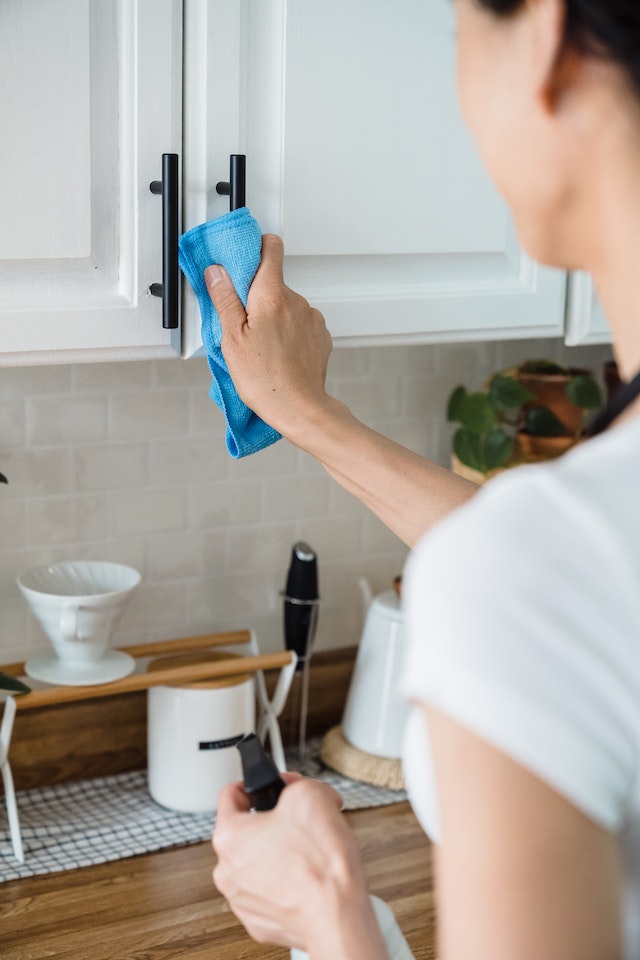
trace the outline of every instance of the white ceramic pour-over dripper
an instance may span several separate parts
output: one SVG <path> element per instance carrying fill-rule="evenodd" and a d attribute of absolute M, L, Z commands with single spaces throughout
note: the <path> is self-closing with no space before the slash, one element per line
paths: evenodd
<path fill-rule="evenodd" d="M 92 561 L 61 562 L 60 563 L 34 568 L 18 577 L 18 585 L 53 647 L 58 664 L 44 665 L 46 676 L 42 676 L 41 657 L 27 662 L 27 673 L 36 678 L 56 682 L 96 683 L 115 678 L 114 671 L 122 677 L 133 670 L 133 660 L 122 653 L 109 653 L 109 645 L 130 596 L 140 582 L 140 574 L 133 568 L 115 563 Z M 110 657 L 114 663 L 105 673 L 105 658 Z"/>

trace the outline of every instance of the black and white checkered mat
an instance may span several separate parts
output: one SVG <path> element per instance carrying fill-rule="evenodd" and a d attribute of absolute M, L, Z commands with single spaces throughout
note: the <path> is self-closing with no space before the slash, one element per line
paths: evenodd
<path fill-rule="evenodd" d="M 25 863 L 20 865 L 13 855 L 4 800 L 0 796 L 0 882 L 107 862 L 167 848 L 209 840 L 215 819 L 214 813 L 190 814 L 174 812 L 159 806 L 148 795 L 146 770 L 108 777 L 21 792 L 17 796 Z M 323 766 L 313 775 L 334 787 L 343 796 L 345 809 L 350 810 L 387 805 L 406 799 L 406 792 L 380 788 L 347 778 Z M 317 758 L 321 740 L 309 744 L 310 756 Z M 296 769 L 295 759 L 287 757 L 290 769 Z"/>

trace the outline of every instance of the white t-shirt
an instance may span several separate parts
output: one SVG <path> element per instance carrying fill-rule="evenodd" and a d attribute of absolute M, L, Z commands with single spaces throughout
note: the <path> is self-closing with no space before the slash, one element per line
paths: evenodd
<path fill-rule="evenodd" d="M 635 418 L 573 449 L 559 461 L 507 471 L 482 489 L 470 502 L 440 523 L 422 539 L 408 562 L 404 584 L 408 629 L 408 646 L 403 679 L 404 694 L 413 701 L 432 704 L 535 773 L 595 821 L 618 836 L 624 866 L 626 958 L 640 958 L 640 418 Z M 427 737 L 419 710 L 412 710 L 405 743 L 405 772 L 410 798 L 424 829 L 436 842 L 439 834 L 438 813 Z"/>

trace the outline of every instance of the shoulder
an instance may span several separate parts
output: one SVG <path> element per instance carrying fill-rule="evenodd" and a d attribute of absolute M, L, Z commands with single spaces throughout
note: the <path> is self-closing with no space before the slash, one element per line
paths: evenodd
<path fill-rule="evenodd" d="M 420 540 L 407 564 L 407 584 L 420 580 L 424 591 L 433 580 L 447 593 L 451 590 L 479 591 L 489 586 L 508 583 L 513 587 L 521 580 L 524 585 L 530 578 L 534 566 L 536 579 L 554 576 L 553 563 L 569 550 L 576 551 L 585 538 L 585 528 L 571 520 L 571 494 L 564 483 L 537 466 L 517 468 L 494 479 L 469 502 L 439 523 Z"/>
<path fill-rule="evenodd" d="M 424 568 L 425 574 L 452 578 L 459 582 L 464 575 L 474 581 L 498 577 L 513 582 L 531 577 L 530 563 L 536 564 L 536 581 L 560 575 L 575 583 L 579 573 L 587 581 L 602 577 L 610 583 L 613 574 L 624 566 L 640 563 L 640 524 L 640 513 L 637 509 L 637 478 L 640 471 L 640 425 L 638 421 L 580 446 L 559 460 L 507 471 L 492 480 L 468 503 L 442 521 L 421 539 L 409 563 L 406 574 L 411 577 L 415 568 Z"/>
<path fill-rule="evenodd" d="M 624 505 L 609 505 L 611 484 L 594 480 L 593 449 L 561 464 L 519 468 L 492 481 L 469 503 L 441 523 L 420 543 L 408 565 L 405 589 L 409 645 L 405 669 L 405 692 L 413 699 L 434 705 L 547 780 L 605 824 L 615 822 L 638 757 L 638 732 L 640 721 L 640 673 L 636 662 L 640 620 L 637 592 L 629 590 L 629 577 L 638 576 L 640 553 L 629 553 L 631 540 Z"/>

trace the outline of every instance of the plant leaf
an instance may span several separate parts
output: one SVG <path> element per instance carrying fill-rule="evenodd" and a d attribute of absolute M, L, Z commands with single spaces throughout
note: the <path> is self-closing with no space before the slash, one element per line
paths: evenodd
<path fill-rule="evenodd" d="M 566 374 L 568 369 L 555 361 L 539 358 L 525 361 L 520 365 L 519 370 L 525 374 L 551 375 Z"/>
<path fill-rule="evenodd" d="M 602 392 L 600 387 L 593 377 L 583 374 L 575 377 L 567 384 L 566 393 L 571 402 L 580 408 L 589 409 L 595 409 L 601 406 L 603 401 Z"/>
<path fill-rule="evenodd" d="M 480 392 L 475 392 L 464 397 L 460 402 L 458 410 L 458 420 L 473 433 L 480 436 L 485 435 L 497 426 L 498 421 L 495 412 L 492 408 L 487 394 Z"/>
<path fill-rule="evenodd" d="M 491 380 L 489 386 L 489 398 L 494 411 L 504 411 L 520 407 L 528 401 L 533 399 L 533 394 L 525 388 L 521 382 L 514 378 L 497 373 Z"/>
<path fill-rule="evenodd" d="M 31 692 L 31 688 L 18 679 L 8 675 L 0 671 L 0 689 L 18 693 L 27 693 Z"/>
<path fill-rule="evenodd" d="M 487 470 L 492 470 L 505 465 L 509 460 L 513 450 L 514 442 L 513 438 L 500 429 L 495 429 L 486 438 L 484 447 L 485 459 Z"/>
<path fill-rule="evenodd" d="M 451 393 L 448 401 L 447 412 L 447 421 L 452 422 L 457 422 L 460 418 L 460 407 L 463 400 L 467 395 L 467 389 L 463 386 L 458 386 Z"/>
<path fill-rule="evenodd" d="M 478 471 L 485 472 L 485 468 L 482 457 L 482 443 L 479 437 L 463 426 L 458 429 L 454 434 L 452 444 L 453 450 L 460 462 Z"/>
<path fill-rule="evenodd" d="M 560 436 L 566 433 L 565 427 L 555 414 L 550 410 L 544 407 L 533 407 L 527 413 L 525 428 L 528 433 L 535 436 L 548 437 Z"/>

